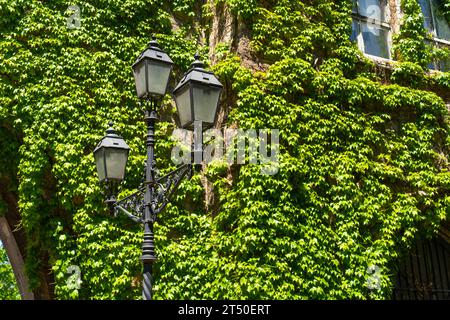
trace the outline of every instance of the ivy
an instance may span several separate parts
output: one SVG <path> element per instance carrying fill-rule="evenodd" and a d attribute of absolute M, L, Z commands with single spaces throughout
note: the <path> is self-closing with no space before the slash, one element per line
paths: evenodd
<path fill-rule="evenodd" d="M 251 32 L 249 51 L 266 66 L 257 71 L 250 69 L 233 49 L 222 43 L 214 49 L 218 62 L 212 67 L 228 90 L 223 94 L 233 98 L 226 125 L 249 129 L 280 128 L 279 172 L 274 175 L 262 175 L 260 165 L 230 165 L 219 159 L 181 184 L 180 189 L 155 226 L 158 262 L 154 267 L 155 299 L 375 299 L 390 298 L 398 259 L 419 235 L 434 236 L 442 220 L 447 219 L 450 196 L 448 119 L 444 93 L 449 87 L 448 73 L 428 74 L 424 70 L 434 56 L 446 54 L 429 49 L 418 3 L 412 0 L 401 1 L 405 17 L 394 49 L 400 63 L 382 80 L 371 62 L 363 58 L 349 38 L 351 30 L 351 1 L 244 1 L 224 0 L 213 3 L 227 6 Z M 48 253 L 55 281 L 57 299 L 138 299 L 141 294 L 140 257 L 142 230 L 124 217 L 110 217 L 96 179 L 92 149 L 102 136 L 110 119 L 132 148 L 121 196 L 130 194 L 141 181 L 144 158 L 144 126 L 140 104 L 137 99 L 130 67 L 153 33 L 175 62 L 174 79 L 179 79 L 198 49 L 205 58 L 210 48 L 197 46 L 199 37 L 208 30 L 210 4 L 199 8 L 195 1 L 128 0 L 124 1 L 85 1 L 81 7 L 81 29 L 66 29 L 68 1 L 16 1 L 0 2 L 0 15 L 9 17 L 8 23 L 0 21 L 0 155 L 2 171 L 16 177 L 23 226 L 28 239 L 26 264 L 32 288 L 39 286 L 39 271 Z M 169 137 L 175 127 L 173 103 L 165 99 L 157 129 L 157 165 L 162 174 L 174 168 L 169 156 L 174 143 Z M 380 290 L 367 289 L 368 268 L 375 265 L 380 268 Z M 79 266 L 82 284 L 78 289 L 68 285 L 68 267 Z M 215 209 L 205 205 L 204 180 L 208 180 L 218 203 Z M 172 14 L 179 20 L 174 28 Z"/>
<path fill-rule="evenodd" d="M 0 242 L 0 299 L 5 300 L 16 300 L 20 299 L 20 294 L 16 284 L 14 274 L 11 266 L 7 257 L 6 250 Z"/>

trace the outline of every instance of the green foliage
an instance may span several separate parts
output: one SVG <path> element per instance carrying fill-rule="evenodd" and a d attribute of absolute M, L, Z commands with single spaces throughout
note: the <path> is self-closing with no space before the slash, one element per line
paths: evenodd
<path fill-rule="evenodd" d="M 218 62 L 213 68 L 227 88 L 225 95 L 235 99 L 227 124 L 256 129 L 280 128 L 280 154 L 279 172 L 272 176 L 262 174 L 259 165 L 228 166 L 218 160 L 182 184 L 173 201 L 161 215 L 155 229 L 159 262 L 154 266 L 155 299 L 337 299 L 342 298 L 377 299 L 390 297 L 397 256 L 420 234 L 432 235 L 448 215 L 450 179 L 448 169 L 449 131 L 446 105 L 439 95 L 430 91 L 429 84 L 449 89 L 448 74 L 427 77 L 422 71 L 433 55 L 424 43 L 426 36 L 420 17 L 420 8 L 414 0 L 402 1 L 406 17 L 395 49 L 401 61 L 388 80 L 389 85 L 383 84 L 349 39 L 351 28 L 351 1 L 244 1 L 224 0 L 215 2 L 228 6 L 248 24 L 251 34 L 251 52 L 268 65 L 266 69 L 257 72 L 243 66 L 239 57 L 224 45 L 216 47 Z M 140 248 L 142 231 L 123 217 L 109 217 L 96 178 L 92 151 L 110 119 L 132 148 L 122 195 L 129 194 L 140 182 L 144 157 L 144 126 L 139 104 L 135 96 L 130 66 L 154 31 L 158 34 L 160 42 L 176 63 L 176 80 L 185 71 L 197 47 L 197 39 L 207 27 L 200 24 L 194 31 L 192 26 L 204 21 L 194 1 L 173 1 L 141 0 L 87 1 L 82 4 L 81 29 L 66 29 L 69 1 L 17 1 L 0 6 L 1 14 L 10 17 L 9 23 L 0 22 L 0 136 L 2 159 L 15 158 L 7 171 L 17 173 L 19 205 L 28 242 L 26 264 L 32 287 L 38 286 L 38 273 L 44 253 L 48 252 L 55 277 L 57 298 L 66 299 L 136 299 L 140 297 Z M 157 164 L 162 174 L 175 167 L 170 161 L 173 106 L 167 98 L 162 109 L 164 122 L 158 123 Z M 202 180 L 209 179 L 218 200 L 218 210 L 205 210 Z M 367 289 L 368 267 L 376 265 L 381 269 L 381 291 Z M 82 283 L 79 290 L 67 285 L 71 264 L 80 267 Z M 177 28 L 171 29 L 169 11 L 188 21 Z M 205 55 L 210 48 L 204 47 L 199 50 Z"/>
<path fill-rule="evenodd" d="M 450 1 L 448 0 L 441 0 L 442 11 L 445 16 L 446 17 L 449 22 L 450 20 Z"/>
<path fill-rule="evenodd" d="M 427 66 L 433 61 L 440 60 L 445 60 L 450 57 L 450 53 L 448 49 L 435 47 L 432 43 L 433 37 L 425 28 L 423 22 L 424 17 L 418 1 L 414 0 L 403 0 L 401 3 L 401 7 L 404 14 L 400 31 L 400 33 L 394 37 L 395 43 L 393 48 L 397 59 L 401 61 L 416 63 L 426 70 Z M 443 11 L 450 24 L 450 19 L 447 0 L 444 0 Z"/>
<path fill-rule="evenodd" d="M 294 298 L 378 298 L 389 297 L 392 287 L 393 270 L 401 247 L 407 247 L 419 229 L 432 232 L 447 215 L 449 173 L 447 169 L 448 160 L 431 147 L 445 142 L 448 127 L 442 123 L 447 112 L 444 104 L 436 95 L 397 86 L 384 86 L 364 78 L 344 79 L 339 71 L 316 72 L 299 59 L 289 58 L 280 61 L 271 66 L 264 81 L 255 78 L 252 83 L 239 93 L 239 107 L 232 117 L 242 128 L 259 127 L 281 128 L 282 144 L 280 172 L 272 177 L 261 175 L 258 167 L 247 165 L 240 169 L 238 182 L 232 187 L 215 184 L 221 197 L 222 210 L 218 216 L 220 242 L 230 243 L 221 254 L 246 265 L 241 270 L 253 270 L 256 279 L 267 277 L 272 281 L 239 286 L 240 294 L 247 298 L 270 297 L 285 299 Z M 382 269 L 381 290 L 370 292 L 366 287 L 367 269 L 371 265 L 378 265 Z M 306 90 L 302 83 L 310 83 Z"/>
<path fill-rule="evenodd" d="M 19 291 L 17 287 L 14 274 L 11 266 L 8 259 L 5 248 L 3 246 L 0 241 L 0 300 L 17 300 L 21 299 Z"/>
<path fill-rule="evenodd" d="M 139 289 L 131 287 L 131 281 L 139 272 L 139 245 L 141 237 L 134 227 L 106 216 L 100 189 L 96 181 L 92 150 L 103 134 L 108 120 L 112 120 L 133 149 L 126 186 L 131 188 L 140 182 L 144 151 L 140 132 L 144 132 L 140 109 L 134 94 L 134 84 L 130 66 L 143 48 L 152 32 L 170 34 L 170 22 L 159 1 L 96 1 L 84 3 L 81 7 L 81 29 L 66 28 L 66 19 L 71 13 L 65 9 L 73 3 L 66 1 L 47 3 L 32 1 L 25 4 L 19 1 L 6 7 L 20 17 L 2 30 L 0 41 L 0 54 L 2 58 L 0 65 L 0 87 L 2 102 L 0 108 L 1 144 L 11 144 L 1 151 L 9 154 L 1 159 L 18 159 L 19 204 L 28 241 L 26 266 L 32 288 L 38 286 L 38 274 L 43 252 L 49 252 L 56 281 L 56 295 L 61 298 L 124 298 L 139 297 Z M 185 69 L 194 52 L 193 41 L 185 40 L 178 35 L 169 37 L 162 35 L 159 42 L 168 50 L 179 68 Z M 81 268 L 83 285 L 79 292 L 67 287 L 67 269 L 72 264 Z M 123 253 L 113 253 L 118 248 L 124 248 Z M 11 130 L 17 138 L 10 140 Z M 17 148 L 16 140 L 20 140 L 20 148 Z M 104 281 L 109 277 L 115 281 Z"/>
<path fill-rule="evenodd" d="M 400 32 L 396 37 L 396 43 L 393 50 L 397 53 L 398 60 L 403 61 L 407 61 L 417 63 L 424 68 L 425 68 L 431 60 L 431 50 L 429 45 L 427 45 L 425 41 L 428 37 L 426 30 L 423 24 L 423 15 L 418 1 L 414 0 L 405 0 L 401 2 L 401 8 L 404 13 L 404 15 Z"/>
<path fill-rule="evenodd" d="M 256 12 L 257 12 L 259 8 L 257 0 L 243 0 L 245 1 L 239 0 L 216 0 L 216 3 L 220 4 L 224 4 L 228 5 L 231 9 L 233 13 L 234 13 L 241 18 L 246 19 L 251 19 Z"/>
<path fill-rule="evenodd" d="M 392 73 L 391 77 L 391 81 L 398 84 L 406 86 L 411 86 L 416 88 L 423 86 L 426 80 L 424 71 L 418 64 L 409 62 L 404 62 L 396 65 Z"/>

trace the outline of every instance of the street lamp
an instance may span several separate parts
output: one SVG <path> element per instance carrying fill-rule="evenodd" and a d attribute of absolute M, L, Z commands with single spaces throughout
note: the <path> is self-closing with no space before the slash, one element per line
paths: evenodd
<path fill-rule="evenodd" d="M 124 179 L 126 166 L 130 149 L 129 147 L 122 137 L 118 135 L 114 128 L 112 128 L 112 122 L 109 122 L 109 127 L 106 131 L 106 134 L 98 144 L 93 152 L 96 164 L 99 182 L 105 184 L 108 191 L 108 197 L 106 201 L 110 206 L 116 202 L 114 192 L 114 187 Z"/>
<path fill-rule="evenodd" d="M 199 54 L 194 55 L 195 61 L 191 64 L 191 68 L 183 77 L 176 87 L 173 92 L 178 112 L 181 127 L 187 129 L 192 129 L 194 121 L 201 121 L 203 129 L 213 126 L 216 116 L 218 108 L 220 95 L 223 87 L 213 73 L 204 69 L 204 64 L 199 59 Z"/>
<path fill-rule="evenodd" d="M 93 150 L 100 182 L 103 182 L 113 180 L 120 182 L 124 179 L 126 165 L 130 148 L 121 136 L 118 135 L 114 128 L 112 128 L 112 122 L 110 122 L 109 127 L 106 131 L 106 134 L 98 144 L 94 151 Z"/>
<path fill-rule="evenodd" d="M 136 86 L 137 96 L 142 99 L 143 98 L 155 97 L 157 99 L 165 95 L 169 81 L 171 71 L 172 71 L 173 62 L 169 56 L 165 52 L 160 49 L 155 37 L 151 40 L 147 47 L 140 55 L 132 66 Z"/>
<path fill-rule="evenodd" d="M 203 130 L 204 130 L 214 125 L 216 119 L 220 96 L 223 86 L 213 73 L 204 69 L 204 63 L 199 60 L 199 55 L 195 54 L 193 62 L 190 69 L 184 75 L 173 91 L 173 95 L 176 103 L 179 119 L 180 126 L 185 129 L 194 130 L 194 140 L 192 154 L 192 158 L 195 164 L 200 164 L 202 161 L 203 151 L 202 147 L 203 143 Z M 201 123 L 201 127 L 194 127 L 195 122 Z"/>
<path fill-rule="evenodd" d="M 173 171 L 162 177 L 158 176 L 155 166 L 154 146 L 155 142 L 155 124 L 158 119 L 157 112 L 158 106 L 161 100 L 166 93 L 173 63 L 169 56 L 160 48 L 154 37 L 146 49 L 142 52 L 132 67 L 135 80 L 137 96 L 146 101 L 145 119 L 147 126 L 147 137 L 146 141 L 147 155 L 145 170 L 145 181 L 139 186 L 137 191 L 124 199 L 116 201 L 117 186 L 124 178 L 128 154 L 130 149 L 124 140 L 113 130 L 111 122 L 104 138 L 100 141 L 94 151 L 99 180 L 104 185 L 107 192 L 106 202 L 114 216 L 120 211 L 136 222 L 144 225 L 144 231 L 141 260 L 143 264 L 143 298 L 149 301 L 152 297 L 152 284 L 151 279 L 152 265 L 156 261 L 153 226 L 159 213 L 165 208 L 184 177 L 192 175 L 192 164 L 183 164 Z M 213 73 L 205 70 L 197 54 L 191 68 L 185 75 L 174 91 L 179 116 L 182 121 L 182 128 L 192 128 L 193 121 L 201 121 L 208 127 L 214 124 L 221 90 L 222 86 Z"/>

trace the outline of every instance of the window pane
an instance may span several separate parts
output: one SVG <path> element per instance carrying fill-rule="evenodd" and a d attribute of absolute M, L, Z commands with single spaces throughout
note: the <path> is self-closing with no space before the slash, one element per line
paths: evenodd
<path fill-rule="evenodd" d="M 205 88 L 198 86 L 194 86 L 193 90 L 194 112 L 195 120 L 204 122 L 206 124 L 213 124 L 221 91 L 221 89 L 217 88 Z"/>
<path fill-rule="evenodd" d="M 430 62 L 427 66 L 427 68 L 433 70 L 437 70 L 436 64 L 434 62 Z"/>
<path fill-rule="evenodd" d="M 155 94 L 163 96 L 166 92 L 166 88 L 170 75 L 171 67 L 166 64 L 155 61 L 150 61 L 148 64 L 148 89 L 149 93 Z"/>
<path fill-rule="evenodd" d="M 192 116 L 191 104 L 190 87 L 189 85 L 186 85 L 182 92 L 175 95 L 175 99 L 179 118 L 181 127 L 182 127 L 186 126 L 189 122 L 193 121 Z"/>
<path fill-rule="evenodd" d="M 388 59 L 390 58 L 388 40 L 388 32 L 384 29 L 378 26 L 371 24 L 361 23 L 361 30 L 363 38 L 364 44 L 364 52 L 368 54 Z"/>
<path fill-rule="evenodd" d="M 146 88 L 145 71 L 145 67 L 146 61 L 142 61 L 135 67 L 134 71 L 134 75 L 136 87 L 137 94 L 139 98 L 140 98 L 146 95 Z"/>
<path fill-rule="evenodd" d="M 434 20 L 436 27 L 436 29 L 437 37 L 441 39 L 450 40 L 450 28 L 448 23 L 441 10 L 441 3 L 437 0 L 431 0 L 433 1 L 432 5 L 433 9 Z"/>
<path fill-rule="evenodd" d="M 359 28 L 358 24 L 354 19 L 352 22 L 352 32 L 350 38 L 351 41 L 355 42 L 357 41 L 357 37 L 359 32 Z"/>
<path fill-rule="evenodd" d="M 384 16 L 383 7 L 380 2 L 380 0 L 359 0 L 359 14 L 360 14 L 367 17 L 381 21 L 384 21 Z"/>
<path fill-rule="evenodd" d="M 98 175 L 99 180 L 102 181 L 106 178 L 104 152 L 104 148 L 101 148 L 99 151 L 98 149 L 94 155 L 95 158 Z"/>
<path fill-rule="evenodd" d="M 106 177 L 109 179 L 123 180 L 124 178 L 125 170 L 127 162 L 128 154 L 128 150 L 121 149 L 105 148 Z"/>
<path fill-rule="evenodd" d="M 352 7 L 352 11 L 353 13 L 357 13 L 358 11 L 358 9 L 357 0 L 353 0 L 352 2 L 353 6 Z"/>
<path fill-rule="evenodd" d="M 423 15 L 424 15 L 424 27 L 430 32 L 434 32 L 434 28 L 432 20 L 431 8 L 429 0 L 419 0 L 419 3 L 421 7 Z"/>
<path fill-rule="evenodd" d="M 446 59 L 448 60 L 440 61 L 439 64 L 439 70 L 443 72 L 449 72 L 450 70 L 450 59 Z"/>

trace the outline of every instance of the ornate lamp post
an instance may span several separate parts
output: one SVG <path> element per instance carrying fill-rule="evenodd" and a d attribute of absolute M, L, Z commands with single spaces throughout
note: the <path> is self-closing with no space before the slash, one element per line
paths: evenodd
<path fill-rule="evenodd" d="M 143 265 L 143 300 L 150 300 L 152 296 L 152 265 L 156 261 L 153 225 L 158 215 L 165 207 L 185 176 L 192 174 L 192 164 L 184 164 L 163 177 L 159 177 L 156 172 L 154 151 L 155 139 L 155 124 L 158 119 L 157 112 L 159 104 L 166 92 L 173 64 L 169 56 L 160 48 L 154 37 L 132 66 L 135 80 L 137 94 L 140 99 L 146 100 L 145 120 L 147 125 L 147 159 L 145 169 L 145 180 L 135 193 L 123 199 L 117 201 L 118 186 L 125 176 L 125 169 L 130 148 L 112 127 L 111 123 L 104 137 L 95 148 L 94 153 L 100 183 L 104 185 L 107 197 L 106 201 L 112 213 L 122 212 L 134 221 L 144 225 L 144 233 L 141 258 Z M 174 91 L 180 122 L 183 128 L 192 128 L 193 121 L 200 121 L 208 126 L 212 126 L 215 120 L 222 86 L 213 73 L 205 70 L 197 54 L 191 68 L 185 75 Z"/>

